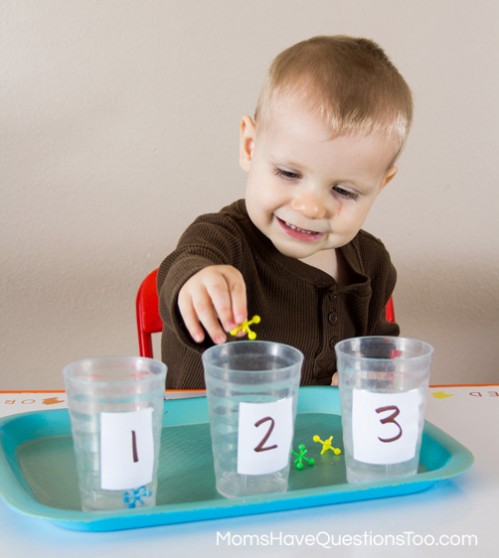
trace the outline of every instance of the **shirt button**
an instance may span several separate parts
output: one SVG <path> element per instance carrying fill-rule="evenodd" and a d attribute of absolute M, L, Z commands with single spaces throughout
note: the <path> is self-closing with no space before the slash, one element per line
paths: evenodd
<path fill-rule="evenodd" d="M 338 318 L 338 314 L 335 312 L 330 312 L 328 315 L 328 322 L 331 324 L 333 324 L 337 322 Z"/>
<path fill-rule="evenodd" d="M 336 341 L 333 337 L 332 340 L 331 338 L 329 342 L 330 348 L 334 349 L 332 348 L 334 348 L 336 344 Z"/>

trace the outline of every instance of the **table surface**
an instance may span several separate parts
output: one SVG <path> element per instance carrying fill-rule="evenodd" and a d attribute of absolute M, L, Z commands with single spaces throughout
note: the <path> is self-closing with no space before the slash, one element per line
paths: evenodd
<path fill-rule="evenodd" d="M 499 526 L 499 454 L 495 426 L 499 418 L 499 385 L 470 385 L 466 386 L 431 386 L 426 418 L 462 443 L 473 452 L 476 461 L 471 469 L 454 479 L 441 481 L 425 492 L 389 498 L 259 515 L 103 533 L 70 531 L 41 520 L 26 517 L 7 507 L 0 497 L 0 558 L 46 556 L 52 558 L 67 557 L 124 558 L 166 553 L 170 556 L 195 555 L 242 557 L 269 557 L 318 555 L 368 557 L 415 556 L 497 556 L 497 530 Z M 64 392 L 14 391 L 0 392 L 0 416 L 41 409 L 62 408 L 66 406 Z M 168 393 L 169 397 L 185 396 L 185 393 Z"/>

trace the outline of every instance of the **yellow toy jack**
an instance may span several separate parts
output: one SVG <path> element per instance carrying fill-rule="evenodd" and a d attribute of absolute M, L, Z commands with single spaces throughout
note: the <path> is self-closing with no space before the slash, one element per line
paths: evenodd
<path fill-rule="evenodd" d="M 250 329 L 251 325 L 260 323 L 262 318 L 258 315 L 254 315 L 250 320 L 246 320 L 240 325 L 230 331 L 230 335 L 235 336 L 241 331 L 247 333 L 248 339 L 252 340 L 256 339 L 257 335 L 255 332 Z"/>
<path fill-rule="evenodd" d="M 321 455 L 325 453 L 329 450 L 333 452 L 335 456 L 336 455 L 340 455 L 341 453 L 341 449 L 333 447 L 332 444 L 333 436 L 331 436 L 326 440 L 322 440 L 318 435 L 314 435 L 313 437 L 313 441 L 322 444 Z"/>

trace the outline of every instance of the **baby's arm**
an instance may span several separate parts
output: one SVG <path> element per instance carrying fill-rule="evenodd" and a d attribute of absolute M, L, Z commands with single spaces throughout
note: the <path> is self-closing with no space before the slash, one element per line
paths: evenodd
<path fill-rule="evenodd" d="M 226 339 L 226 332 L 230 331 L 247 319 L 246 286 L 242 275 L 235 267 L 228 265 L 211 265 L 202 269 L 188 279 L 179 291 L 178 300 L 178 308 L 188 332 L 197 343 L 203 342 L 205 338 L 205 330 L 214 343 L 223 343 Z"/>

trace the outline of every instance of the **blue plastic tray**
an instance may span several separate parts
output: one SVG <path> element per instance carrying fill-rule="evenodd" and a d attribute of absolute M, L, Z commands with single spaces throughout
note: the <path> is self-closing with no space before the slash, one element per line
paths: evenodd
<path fill-rule="evenodd" d="M 427 489 L 437 481 L 458 475 L 470 467 L 474 460 L 470 451 L 429 422 L 425 423 L 419 473 L 413 477 L 386 479 L 383 483 L 349 484 L 346 479 L 343 455 L 335 456 L 330 451 L 320 457 L 321 445 L 313 442 L 312 437 L 317 433 L 323 440 L 333 434 L 333 445 L 343 448 L 338 389 L 329 387 L 300 388 L 294 443 L 295 450 L 300 443 L 305 443 L 309 451 L 308 455 L 315 458 L 315 466 L 298 471 L 292 466 L 288 492 L 233 500 L 223 498 L 216 493 L 209 430 L 206 397 L 165 401 L 157 502 L 157 507 L 103 512 L 81 512 L 68 410 L 50 410 L 16 415 L 0 420 L 0 491 L 7 504 L 20 513 L 47 520 L 70 529 L 90 531 L 106 531 L 271 512 L 415 493 Z"/>

